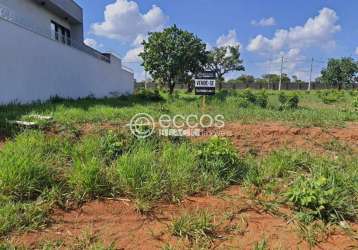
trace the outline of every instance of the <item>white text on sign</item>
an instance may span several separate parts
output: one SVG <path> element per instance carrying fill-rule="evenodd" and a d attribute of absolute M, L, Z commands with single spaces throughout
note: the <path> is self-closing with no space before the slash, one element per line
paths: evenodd
<path fill-rule="evenodd" d="M 215 88 L 216 82 L 215 80 L 209 80 L 201 79 L 203 80 L 198 79 L 200 80 L 195 80 L 195 87 L 208 87 Z"/>

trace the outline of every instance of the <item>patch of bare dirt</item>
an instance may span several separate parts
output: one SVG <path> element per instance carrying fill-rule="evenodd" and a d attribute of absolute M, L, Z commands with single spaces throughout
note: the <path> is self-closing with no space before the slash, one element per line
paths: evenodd
<path fill-rule="evenodd" d="M 358 153 L 358 124 L 356 123 L 348 124 L 347 127 L 341 128 L 328 128 L 330 129 L 315 127 L 303 128 L 291 127 L 291 126 L 278 123 L 243 124 L 237 123 L 226 124 L 225 128 L 218 131 L 207 131 L 212 133 L 214 132 L 230 138 L 241 152 L 255 152 L 259 154 L 264 154 L 283 147 L 306 150 L 313 150 L 314 152 L 321 153 L 331 150 L 326 145 L 335 141 L 340 143 L 343 149 L 344 148 L 352 150 L 352 153 Z"/>
<path fill-rule="evenodd" d="M 215 222 L 217 226 L 216 234 L 211 245 L 211 249 L 252 249 L 256 243 L 265 239 L 270 248 L 291 249 L 309 249 L 308 243 L 301 239 L 297 232 L 296 226 L 279 217 L 268 214 L 253 205 L 241 192 L 240 187 L 234 186 L 219 196 L 193 197 L 186 198 L 180 205 L 166 204 L 159 204 L 150 215 L 142 215 L 137 212 L 134 205 L 128 201 L 95 201 L 85 204 L 82 208 L 67 213 L 63 211 L 56 211 L 53 217 L 54 221 L 53 225 L 44 231 L 27 233 L 22 235 L 14 236 L 12 240 L 15 244 L 35 248 L 42 242 L 63 240 L 64 248 L 70 247 L 83 232 L 89 231 L 107 246 L 112 244 L 118 249 L 160 249 L 168 243 L 178 249 L 186 249 L 191 246 L 187 240 L 172 236 L 170 229 L 172 219 L 186 212 L 192 212 L 202 208 L 214 214 Z M 358 244 L 358 242 L 339 232 L 331 234 L 324 242 L 317 245 L 316 249 L 345 249 Z"/>
<path fill-rule="evenodd" d="M 262 155 L 281 148 L 301 149 L 318 153 L 331 153 L 335 150 L 327 144 L 334 143 L 340 143 L 340 149 L 351 150 L 353 154 L 358 154 L 358 123 L 349 123 L 346 127 L 338 128 L 328 128 L 314 127 L 300 128 L 281 123 L 275 123 L 269 122 L 254 124 L 243 124 L 237 122 L 226 124 L 224 128 L 219 130 L 209 129 L 204 132 L 204 136 L 193 140 L 204 140 L 214 134 L 230 138 L 238 149 L 242 153 L 253 152 Z M 81 129 L 81 134 L 89 134 L 94 132 L 99 129 L 104 130 L 119 130 L 123 129 L 124 125 L 112 124 L 102 124 L 94 126 L 93 124 L 85 124 Z"/>

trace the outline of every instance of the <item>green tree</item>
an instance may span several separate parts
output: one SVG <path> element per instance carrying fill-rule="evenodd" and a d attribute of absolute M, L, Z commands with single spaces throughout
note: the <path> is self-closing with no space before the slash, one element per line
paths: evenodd
<path fill-rule="evenodd" d="M 245 85 L 246 89 L 247 88 L 255 82 L 255 80 L 254 76 L 250 75 L 241 75 L 241 76 L 237 78 L 237 83 L 242 84 L 240 85 Z"/>
<path fill-rule="evenodd" d="M 303 84 L 305 84 L 305 82 L 301 80 L 295 75 L 292 76 L 292 81 L 297 84 L 298 84 L 299 88 L 300 89 L 301 89 Z"/>
<path fill-rule="evenodd" d="M 326 84 L 330 86 L 332 86 L 340 90 L 344 87 L 342 86 L 352 85 L 358 72 L 358 66 L 357 62 L 355 62 L 353 58 L 343 57 L 345 58 L 337 59 L 330 59 L 328 63 L 326 68 L 321 71 L 322 77 L 322 81 Z"/>
<path fill-rule="evenodd" d="M 268 83 L 268 85 L 274 86 L 274 84 L 278 84 L 280 81 L 280 75 L 274 74 L 266 74 L 261 77 Z M 288 84 L 292 81 L 291 80 L 287 74 L 282 74 L 282 83 Z"/>
<path fill-rule="evenodd" d="M 168 86 L 169 92 L 171 95 L 174 90 L 175 84 L 184 79 L 188 81 L 188 76 L 193 76 L 203 68 L 207 61 L 206 44 L 201 41 L 198 37 L 191 33 L 180 29 L 175 25 L 160 32 L 149 33 L 148 41 L 143 41 L 144 50 L 140 55 L 143 60 L 143 65 L 146 71 L 149 72 L 156 82 L 161 82 Z"/>
<path fill-rule="evenodd" d="M 255 81 L 255 83 L 259 84 L 259 88 L 261 89 L 265 87 L 263 86 L 268 86 L 268 81 L 263 78 L 256 78 Z"/>
<path fill-rule="evenodd" d="M 223 46 L 225 47 L 215 48 L 209 53 L 207 68 L 210 70 L 215 72 L 219 82 L 219 89 L 222 90 L 222 84 L 224 80 L 224 75 L 230 72 L 237 71 L 244 71 L 245 69 L 243 65 L 243 61 L 240 58 L 240 46 Z"/>

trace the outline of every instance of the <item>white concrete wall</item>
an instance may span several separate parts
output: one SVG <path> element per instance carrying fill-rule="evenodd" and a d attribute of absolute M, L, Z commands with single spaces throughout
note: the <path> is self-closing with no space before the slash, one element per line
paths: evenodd
<path fill-rule="evenodd" d="M 121 61 L 113 57 L 110 63 L 105 62 L 79 50 L 65 45 L 29 31 L 10 22 L 0 19 L 0 103 L 4 104 L 9 102 L 16 101 L 24 103 L 36 100 L 46 100 L 52 96 L 58 95 L 62 97 L 68 97 L 73 98 L 84 97 L 92 94 L 98 97 L 109 96 L 111 92 L 126 94 L 132 93 L 134 89 L 134 79 L 133 74 L 122 69 Z"/>
<path fill-rule="evenodd" d="M 16 23 L 20 23 L 25 26 L 30 27 L 37 32 L 49 36 L 51 35 L 51 30 L 50 25 L 52 20 L 56 22 L 69 29 L 71 29 L 71 26 L 69 22 L 55 15 L 43 7 L 36 3 L 31 0 L 0 0 L 0 7 L 2 6 L 8 9 L 12 16 L 12 18 L 15 18 Z"/>

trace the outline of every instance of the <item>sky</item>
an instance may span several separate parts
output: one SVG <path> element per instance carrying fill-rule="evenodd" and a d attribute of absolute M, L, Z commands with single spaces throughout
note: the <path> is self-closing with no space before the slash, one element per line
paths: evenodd
<path fill-rule="evenodd" d="M 246 72 L 232 73 L 226 74 L 227 79 L 235 78 L 242 74 L 251 74 L 257 76 L 267 73 L 279 73 L 283 57 L 283 72 L 307 81 L 310 76 L 311 63 L 313 71 L 312 77 L 317 77 L 329 58 L 348 56 L 358 59 L 358 0 L 352 0 L 220 0 L 74 0 L 83 7 L 85 27 L 85 43 L 101 51 L 114 53 L 120 57 L 125 65 L 133 69 L 137 80 L 142 80 L 147 76 L 140 65 L 141 59 L 137 56 L 142 50 L 141 41 L 147 38 L 148 32 L 160 31 L 169 26 L 175 24 L 179 27 L 194 33 L 206 43 L 208 49 L 230 45 L 240 45 L 241 56 L 244 62 Z"/>

